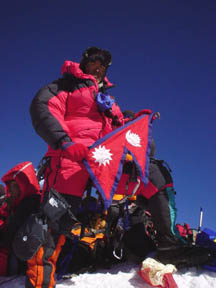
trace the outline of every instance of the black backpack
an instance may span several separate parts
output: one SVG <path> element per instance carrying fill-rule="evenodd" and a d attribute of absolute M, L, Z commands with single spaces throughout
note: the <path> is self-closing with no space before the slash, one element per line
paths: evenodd
<path fill-rule="evenodd" d="M 20 227 L 13 240 L 12 245 L 14 253 L 20 260 L 25 261 L 31 259 L 37 252 L 42 245 L 46 243 L 48 232 L 48 226 L 44 221 L 40 214 L 33 214 L 28 217 L 28 218 L 24 224 Z"/>

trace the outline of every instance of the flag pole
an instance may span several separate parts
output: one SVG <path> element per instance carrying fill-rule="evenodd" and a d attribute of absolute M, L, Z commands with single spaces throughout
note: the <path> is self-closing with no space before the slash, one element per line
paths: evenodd
<path fill-rule="evenodd" d="M 203 220 L 203 210 L 201 206 L 200 208 L 200 217 L 199 222 L 198 233 L 202 232 L 201 231 L 202 224 Z"/>

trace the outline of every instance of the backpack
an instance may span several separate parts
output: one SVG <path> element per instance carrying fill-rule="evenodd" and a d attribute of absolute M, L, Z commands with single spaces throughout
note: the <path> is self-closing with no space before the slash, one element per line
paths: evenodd
<path fill-rule="evenodd" d="M 93 235 L 84 237 L 80 239 L 76 238 L 72 239 L 71 238 L 67 238 L 65 243 L 58 258 L 56 266 L 57 278 L 58 280 L 62 278 L 67 278 L 67 275 L 75 274 L 79 274 L 92 271 L 98 267 L 102 267 L 105 260 L 105 247 L 103 234 L 98 235 Z"/>
<path fill-rule="evenodd" d="M 135 262 L 138 262 L 145 258 L 147 254 L 155 249 L 154 239 L 155 237 L 155 232 L 153 223 L 151 219 L 151 214 L 146 210 L 138 206 L 137 206 L 136 202 L 128 200 L 126 197 L 125 199 L 118 202 L 114 203 L 110 206 L 107 218 L 108 225 L 107 226 L 107 234 L 109 238 L 113 248 L 113 254 L 116 259 L 120 260 L 124 260 L 129 259 Z"/>
<path fill-rule="evenodd" d="M 154 227 L 151 217 L 151 215 L 148 211 L 143 209 L 139 207 L 137 207 L 130 216 L 130 228 L 125 233 L 123 239 L 124 251 L 126 255 L 127 259 L 129 259 L 135 262 L 140 262 L 146 257 L 148 253 L 153 251 L 156 249 L 155 242 L 154 243 L 156 233 Z"/>
<path fill-rule="evenodd" d="M 173 187 L 173 180 L 171 174 L 172 171 L 167 162 L 163 160 L 159 160 L 154 158 L 150 158 L 150 162 L 151 164 L 149 167 L 149 180 L 157 189 L 159 191 L 163 190 L 168 187 Z"/>
<path fill-rule="evenodd" d="M 28 218 L 24 224 L 20 227 L 13 240 L 12 245 L 13 251 L 14 253 L 20 260 L 25 261 L 31 259 L 37 252 L 41 246 L 45 243 L 46 243 L 48 232 L 48 226 L 44 221 L 40 214 L 33 214 L 28 217 Z"/>
<path fill-rule="evenodd" d="M 94 270 L 98 267 L 103 267 L 107 260 L 108 256 L 108 250 L 106 241 L 105 236 L 105 216 L 101 207 L 98 203 L 96 198 L 89 195 L 83 199 L 77 217 L 80 221 L 82 223 L 81 227 L 78 227 L 72 230 L 72 232 L 75 237 L 67 238 L 65 244 L 62 248 L 60 255 L 59 255 L 56 267 L 57 275 L 57 279 L 65 278 L 63 279 L 69 278 L 71 274 L 78 274 Z"/>
<path fill-rule="evenodd" d="M 197 233 L 196 241 L 196 245 L 198 245 L 202 247 L 204 247 L 210 250 L 210 252 L 213 256 L 211 263 L 202 266 L 206 269 L 208 270 L 215 271 L 216 273 L 216 232 L 210 229 L 206 228 L 201 231 L 202 232 Z"/>

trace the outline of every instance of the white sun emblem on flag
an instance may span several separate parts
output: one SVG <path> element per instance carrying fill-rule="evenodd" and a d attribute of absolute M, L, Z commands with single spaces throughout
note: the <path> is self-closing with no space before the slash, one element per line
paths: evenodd
<path fill-rule="evenodd" d="M 103 165 L 106 166 L 106 164 L 110 164 L 109 161 L 113 159 L 112 158 L 111 156 L 114 154 L 110 153 L 110 149 L 106 149 L 106 147 L 104 146 L 99 145 L 99 147 L 95 149 L 92 153 L 94 155 L 91 157 L 95 159 L 95 163 L 99 162 L 99 166 Z"/>
<path fill-rule="evenodd" d="M 135 133 L 131 133 L 131 130 L 129 130 L 126 134 L 126 140 L 133 146 L 137 147 L 141 147 L 141 140 L 139 135 Z"/>

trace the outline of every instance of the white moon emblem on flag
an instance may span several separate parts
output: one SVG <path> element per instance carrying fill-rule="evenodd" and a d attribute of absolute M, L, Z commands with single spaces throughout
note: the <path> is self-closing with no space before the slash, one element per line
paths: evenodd
<path fill-rule="evenodd" d="M 141 147 L 141 140 L 139 135 L 135 133 L 131 133 L 131 130 L 129 130 L 126 134 L 125 136 L 127 141 L 133 146 L 137 147 Z"/>
<path fill-rule="evenodd" d="M 103 165 L 106 166 L 106 164 L 110 164 L 109 161 L 113 159 L 112 158 L 111 156 L 114 154 L 110 153 L 110 149 L 106 149 L 106 147 L 104 146 L 99 145 L 99 147 L 94 149 L 94 151 L 92 152 L 93 156 L 91 157 L 95 159 L 95 163 L 99 162 L 99 166 Z"/>

